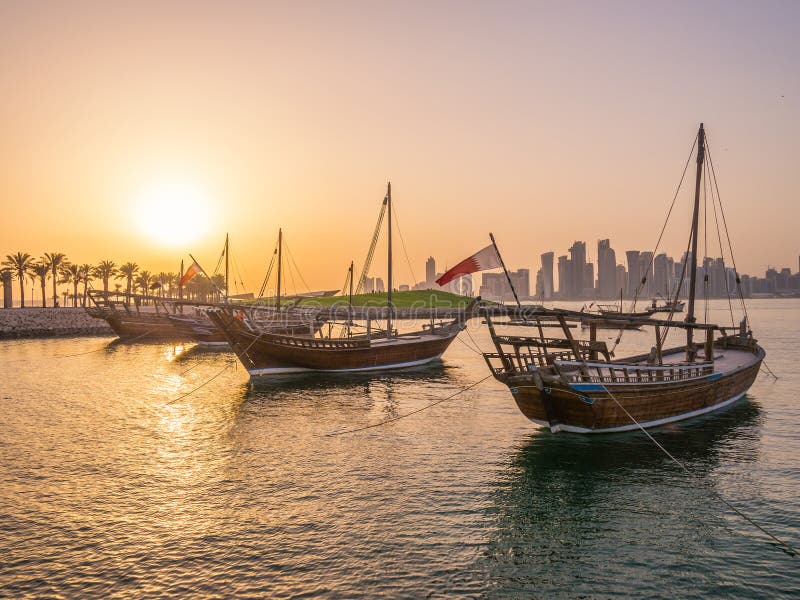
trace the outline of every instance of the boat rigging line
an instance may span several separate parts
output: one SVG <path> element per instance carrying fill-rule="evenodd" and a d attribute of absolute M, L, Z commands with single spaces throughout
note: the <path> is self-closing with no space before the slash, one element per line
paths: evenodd
<path fill-rule="evenodd" d="M 458 396 L 463 393 L 477 386 L 493 376 L 490 374 L 480 380 L 473 383 L 444 398 L 438 400 L 413 411 L 372 424 L 348 430 L 333 432 L 326 434 L 322 437 L 335 437 L 347 434 L 354 433 L 385 425 L 419 413 Z"/>
<path fill-rule="evenodd" d="M 191 395 L 206 386 L 228 369 L 236 366 L 237 362 L 234 358 L 233 360 L 228 360 L 226 366 L 224 367 L 209 379 L 193 389 L 167 402 L 166 405 L 171 405 Z M 249 349 L 265 334 L 262 332 L 252 340 L 252 341 L 243 352 L 246 354 Z"/>
<path fill-rule="evenodd" d="M 263 298 L 273 269 L 275 264 L 278 251 L 278 243 L 276 239 L 276 243 L 269 263 L 267 269 L 266 274 L 263 281 L 257 298 Z"/>
<path fill-rule="evenodd" d="M 640 294 L 643 290 L 647 280 L 647 276 L 652 268 L 659 247 L 673 211 L 690 163 L 699 139 L 699 133 L 695 136 L 694 141 L 689 153 L 680 179 L 672 199 L 671 204 L 651 255 L 647 270 L 638 285 L 634 294 L 631 304 L 630 312 L 635 312 L 636 304 Z M 625 330 L 623 326 L 620 330 L 611 350 L 612 353 L 621 341 L 623 335 Z M 676 301 L 679 296 L 681 280 L 675 295 Z M 674 304 L 670 311 L 671 316 L 674 312 Z"/>
<path fill-rule="evenodd" d="M 286 250 L 290 260 L 290 264 L 293 265 L 294 269 L 297 273 L 300 279 L 308 292 L 312 291 L 308 285 L 301 272 L 294 258 L 287 241 L 285 233 L 283 239 L 283 244 Z M 290 274 L 291 276 L 291 269 L 289 269 Z M 289 266 L 287 263 L 287 267 Z"/>
<path fill-rule="evenodd" d="M 382 223 L 387 210 L 388 198 L 388 193 L 384 199 L 368 252 L 357 285 L 355 292 L 355 296 L 363 293 L 365 279 L 368 275 L 369 271 L 380 234 Z"/>
<path fill-rule="evenodd" d="M 405 257 L 411 273 L 412 278 L 415 284 L 418 281 L 414 272 L 413 267 L 409 258 L 404 240 L 401 229 L 400 229 L 396 206 L 393 204 L 391 208 L 392 210 L 394 220 L 394 224 L 398 231 L 400 237 L 401 243 Z"/>
<path fill-rule="evenodd" d="M 646 282 L 647 275 L 653 267 L 653 263 L 675 205 L 679 193 L 681 188 L 692 157 L 699 138 L 699 134 L 696 135 L 681 176 L 666 217 L 660 232 L 655 246 L 651 255 L 648 267 L 644 275 L 638 285 L 633 299 L 630 312 L 634 312 L 639 295 L 643 289 Z"/>

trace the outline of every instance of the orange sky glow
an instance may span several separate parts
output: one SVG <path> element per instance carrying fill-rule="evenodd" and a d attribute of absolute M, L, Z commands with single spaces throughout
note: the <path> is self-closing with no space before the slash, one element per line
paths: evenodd
<path fill-rule="evenodd" d="M 0 253 L 63 251 L 75 262 L 135 261 L 153 271 L 175 271 L 189 252 L 213 269 L 227 231 L 247 289 L 258 289 L 280 226 L 284 229 L 295 261 L 312 289 L 333 289 L 342 284 L 350 260 L 362 265 L 387 182 L 391 180 L 401 230 L 417 281 L 424 278 L 424 259 L 433 254 L 441 271 L 487 244 L 493 230 L 510 267 L 537 269 L 542 251 L 564 253 L 574 240 L 585 240 L 593 260 L 598 238 L 610 238 L 620 263 L 625 249 L 652 250 L 700 121 L 705 122 L 740 271 L 761 276 L 768 265 L 798 267 L 800 119 L 799 5 L 795 3 L 501 3 L 422 2 L 418 3 L 114 2 L 5 2 L 0 5 Z M 692 189 L 687 184 L 662 249 L 678 257 L 686 243 Z M 414 283 L 397 238 L 397 283 Z M 372 274 L 384 276 L 384 252 L 379 251 Z"/>

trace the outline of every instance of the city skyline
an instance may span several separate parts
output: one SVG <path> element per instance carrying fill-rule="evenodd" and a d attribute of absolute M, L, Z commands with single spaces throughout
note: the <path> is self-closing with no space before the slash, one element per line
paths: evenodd
<path fill-rule="evenodd" d="M 561 276 L 554 268 L 555 251 L 541 253 L 538 268 L 534 262 L 526 267 L 509 267 L 509 274 L 520 299 L 553 300 L 609 300 L 619 298 L 621 289 L 625 298 L 631 298 L 636 291 L 630 287 L 631 264 L 635 266 L 633 280 L 640 281 L 646 264 L 650 266 L 647 284 L 639 293 L 639 297 L 666 296 L 673 293 L 683 261 L 685 256 L 677 261 L 665 252 L 659 252 L 654 258 L 651 251 L 624 250 L 626 264 L 618 263 L 610 238 L 598 240 L 597 256 L 604 256 L 594 264 L 584 241 L 575 241 L 565 254 L 557 258 L 570 260 L 567 255 L 583 260 L 582 293 L 576 293 L 577 271 L 570 272 L 561 284 Z M 462 276 L 441 288 L 434 282 L 445 271 L 437 269 L 435 257 L 429 256 L 425 262 L 425 278 L 418 281 L 396 279 L 396 291 L 436 289 L 469 295 L 480 295 L 488 299 L 514 300 L 505 275 L 502 271 L 480 273 L 477 284 L 471 275 Z M 745 295 L 800 292 L 800 253 L 796 271 L 787 266 L 767 266 L 761 278 L 758 273 L 739 273 Z M 704 274 L 709 272 L 709 297 L 725 297 L 728 289 L 731 296 L 736 295 L 734 269 L 728 261 L 723 264 L 720 257 L 705 257 L 698 261 L 698 281 L 702 282 Z M 363 293 L 382 293 L 386 291 L 385 278 L 377 274 L 378 268 L 364 274 Z M 39 302 L 37 277 L 31 268 L 26 279 L 27 306 Z M 299 288 L 294 276 L 303 283 L 302 271 L 292 274 L 291 283 L 285 282 L 285 294 L 302 294 L 322 289 Z M 256 290 L 241 280 L 241 272 L 232 275 L 232 293 L 242 294 Z M 64 266 L 78 265 L 88 270 L 87 285 L 79 285 L 93 289 L 92 281 L 100 281 L 100 277 L 91 275 L 96 268 L 86 263 L 73 263 L 66 256 Z M 154 283 L 165 277 L 178 275 L 178 271 L 155 271 L 142 264 L 141 270 L 151 274 Z M 75 283 L 68 279 L 57 283 L 65 301 Z M 15 304 L 19 303 L 17 296 L 18 282 L 15 275 L 9 282 Z M 688 293 L 686 273 L 681 297 Z M 266 288 L 267 295 L 275 293 L 274 286 Z M 120 274 L 111 278 L 123 282 L 125 277 Z M 6 263 L 0 271 L 14 271 Z M 31 267 L 37 263 L 36 257 L 31 255 Z M 290 270 L 298 268 L 288 263 L 284 266 Z M 216 269 L 210 274 L 221 277 Z M 47 301 L 51 302 L 52 294 L 47 293 Z M 164 281 L 165 288 L 175 287 Z M 11 253 L 4 253 L 2 257 L 9 258 Z M 701 284 L 699 295 L 705 293 Z"/>
<path fill-rule="evenodd" d="M 0 6 L 0 117 L 0 193 L 4 210 L 0 239 L 3 252 L 62 252 L 79 260 L 136 260 L 156 271 L 171 270 L 188 254 L 214 258 L 227 231 L 245 270 L 256 281 L 269 257 L 277 227 L 283 227 L 311 287 L 328 289 L 339 285 L 351 260 L 363 261 L 388 179 L 393 182 L 399 229 L 415 269 L 432 253 L 443 264 L 454 264 L 493 231 L 509 264 L 524 265 L 548 249 L 568 247 L 574 239 L 593 240 L 598 231 L 637 249 L 654 244 L 699 123 L 704 120 L 741 270 L 760 273 L 768 263 L 794 264 L 800 176 L 791 159 L 800 153 L 800 80 L 792 57 L 800 54 L 800 39 L 794 34 L 800 11 L 796 3 L 726 7 L 724 22 L 710 30 L 703 25 L 719 13 L 712 5 L 671 4 L 653 8 L 634 4 L 584 5 L 579 9 L 532 3 L 506 3 L 501 11 L 482 5 L 315 5 L 314 9 L 253 3 L 232 11 L 221 5 L 175 2 L 165 6 L 87 2 L 37 4 L 8 1 Z M 681 196 L 675 216 L 682 226 L 666 232 L 665 248 L 681 248 L 688 228 L 690 198 Z M 690 52 L 690 40 L 703 40 L 702 52 Z M 398 277 L 413 279 L 397 259 Z"/>

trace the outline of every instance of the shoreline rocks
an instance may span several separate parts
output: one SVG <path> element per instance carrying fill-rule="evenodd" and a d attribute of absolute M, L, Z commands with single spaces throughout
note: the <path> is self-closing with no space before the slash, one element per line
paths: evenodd
<path fill-rule="evenodd" d="M 12 308 L 10 309 L 0 309 L 0 339 L 38 338 L 82 336 L 97 335 L 114 335 L 112 330 L 105 321 L 89 316 L 83 308 Z"/>

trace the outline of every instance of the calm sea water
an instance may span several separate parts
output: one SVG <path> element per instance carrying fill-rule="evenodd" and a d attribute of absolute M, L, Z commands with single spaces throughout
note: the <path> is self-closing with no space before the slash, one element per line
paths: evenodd
<path fill-rule="evenodd" d="M 388 425 L 330 438 L 327 434 L 370 424 L 420 408 L 484 377 L 488 370 L 463 333 L 438 366 L 401 373 L 352 377 L 315 376 L 253 385 L 228 353 L 199 352 L 190 345 L 123 344 L 104 338 L 0 342 L 0 596 L 9 597 L 443 597 L 607 597 L 612 595 L 671 597 L 797 597 L 800 593 L 800 557 L 791 557 L 727 509 L 703 488 L 709 485 L 784 540 L 800 547 L 800 373 L 797 367 L 800 332 L 800 300 L 751 301 L 751 317 L 778 381 L 760 375 L 747 398 L 718 414 L 654 430 L 654 436 L 694 473 L 694 480 L 673 464 L 641 432 L 591 437 L 551 434 L 522 418 L 507 390 L 492 380 L 450 401 Z M 652 335 L 629 331 L 622 342 L 633 350 L 649 349 Z M 488 332 L 475 324 L 470 330 L 476 343 L 488 350 Z M 711 316 L 723 319 L 723 303 L 715 303 Z M 173 401 L 217 375 L 189 397 Z"/>

